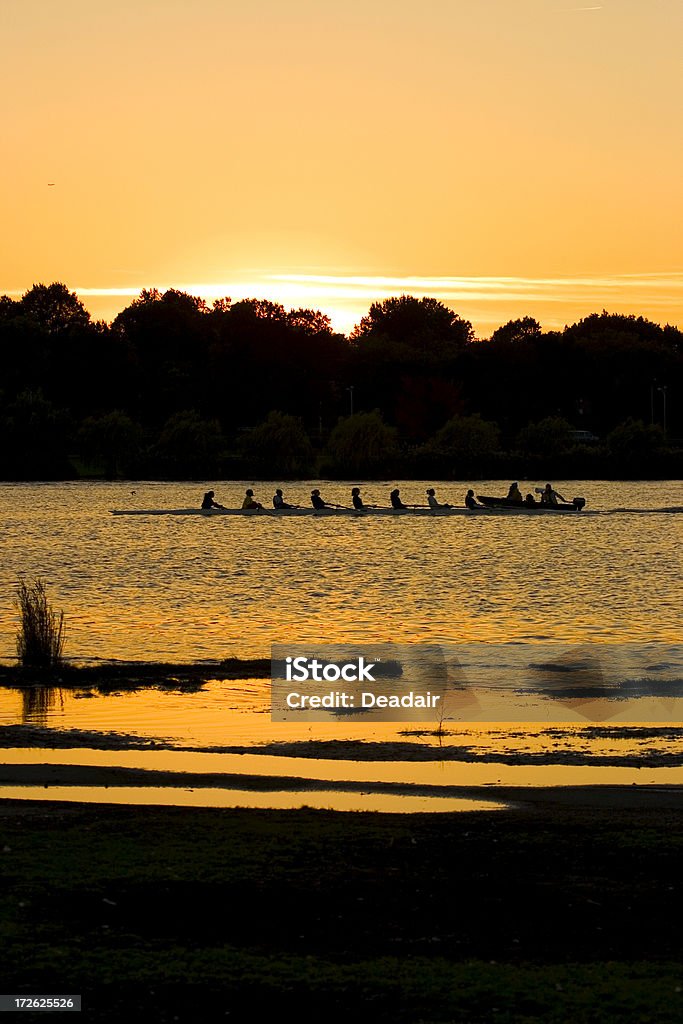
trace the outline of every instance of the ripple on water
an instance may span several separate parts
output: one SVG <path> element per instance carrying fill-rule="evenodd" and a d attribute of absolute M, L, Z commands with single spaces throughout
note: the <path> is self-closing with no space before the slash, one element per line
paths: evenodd
<path fill-rule="evenodd" d="M 23 573 L 38 573 L 46 579 L 55 602 L 67 612 L 69 652 L 83 656 L 190 661 L 211 648 L 216 656 L 267 654 L 271 640 L 300 639 L 425 641 L 435 639 L 526 640 L 660 640 L 680 637 L 680 521 L 676 514 L 542 517 L 436 518 L 288 520 L 111 517 L 110 507 L 176 507 L 195 504 L 204 484 L 137 483 L 135 496 L 126 483 L 80 482 L 68 484 L 0 484 L 0 502 L 5 548 L 0 568 L 0 658 L 14 657 L 15 610 L 11 602 L 15 580 Z M 682 507 L 682 483 L 596 483 L 582 485 L 591 507 Z M 467 483 L 438 483 L 440 496 L 457 502 Z M 245 489 L 240 482 L 212 484 L 228 502 Z M 424 487 L 418 482 L 398 482 L 408 501 L 420 501 Z M 309 482 L 287 485 L 293 500 L 305 504 Z M 325 484 L 330 500 L 348 500 L 346 484 Z M 371 501 L 383 499 L 382 484 L 366 484 L 363 489 Z M 482 492 L 508 486 L 490 481 L 477 486 Z M 273 484 L 258 485 L 266 500 Z"/>

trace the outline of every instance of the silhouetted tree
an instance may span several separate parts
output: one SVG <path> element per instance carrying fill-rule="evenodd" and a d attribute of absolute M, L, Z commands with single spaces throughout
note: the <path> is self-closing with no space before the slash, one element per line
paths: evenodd
<path fill-rule="evenodd" d="M 115 478 L 128 467 L 139 451 L 141 440 L 141 431 L 139 426 L 133 422 L 131 418 L 118 409 L 99 417 L 87 417 L 79 430 L 78 438 L 82 454 L 86 457 L 102 463 L 106 474 L 110 478 Z"/>
<path fill-rule="evenodd" d="M 185 476 L 191 478 L 218 476 L 221 459 L 225 449 L 225 442 L 218 419 L 207 420 L 200 417 L 195 410 L 185 410 L 170 417 L 164 426 L 156 446 L 156 453 L 164 470 L 174 478 Z"/>
<path fill-rule="evenodd" d="M 139 297 L 117 316 L 112 325 L 112 332 L 128 343 L 134 355 L 131 365 L 130 391 L 132 400 L 129 405 L 143 421 L 152 422 L 190 405 L 204 412 L 210 411 L 204 397 L 207 383 L 206 374 L 211 321 L 205 301 L 173 288 L 161 293 L 158 289 L 142 290 Z"/>
<path fill-rule="evenodd" d="M 423 441 L 451 416 L 464 411 L 464 398 L 462 385 L 435 375 L 416 375 L 404 374 L 396 383 L 392 407 L 394 420 L 404 438 L 412 442 Z"/>
<path fill-rule="evenodd" d="M 418 298 L 405 295 L 373 304 L 351 335 L 353 357 L 351 369 L 359 407 L 377 407 L 391 423 L 401 422 L 403 415 L 399 392 L 413 389 L 413 383 L 432 378 L 457 389 L 459 360 L 475 337 L 471 325 L 435 298 Z M 435 426 L 435 422 L 417 423 L 414 415 L 408 415 L 409 437 L 424 438 Z M 428 389 L 429 384 L 417 385 Z M 442 411 L 446 416 L 451 409 Z M 412 383 L 406 388 L 408 379 Z"/>
<path fill-rule="evenodd" d="M 398 298 L 391 298 L 371 305 L 369 312 L 351 334 L 352 341 L 359 343 L 371 336 L 383 338 L 391 342 L 404 345 L 422 352 L 440 356 L 453 356 L 466 344 L 474 339 L 472 325 L 460 317 L 437 299 L 425 297 L 418 299 L 408 295 L 403 295 Z"/>
<path fill-rule="evenodd" d="M 67 441 L 70 423 L 67 411 L 59 408 L 45 398 L 41 390 L 33 391 L 26 390 L 7 406 L 0 420 L 0 466 L 5 477 L 24 479 L 71 477 L 74 471 L 69 462 Z"/>
<path fill-rule="evenodd" d="M 62 283 L 54 283 L 49 285 L 39 284 L 35 285 L 24 294 L 20 303 L 20 312 L 41 330 L 47 333 L 64 330 L 78 326 L 83 327 L 90 323 L 90 315 L 76 294 L 72 292 Z"/>
<path fill-rule="evenodd" d="M 183 411 L 191 408 L 201 424 L 219 423 L 219 433 L 246 437 L 275 409 L 299 420 L 321 449 L 333 424 L 350 410 L 350 394 L 357 414 L 375 408 L 385 426 L 398 428 L 405 443 L 422 446 L 420 458 L 438 458 L 426 443 L 448 419 L 476 415 L 501 427 L 501 447 L 511 453 L 518 434 L 536 464 L 599 472 L 601 459 L 612 473 L 621 455 L 594 446 L 590 452 L 577 452 L 574 444 L 560 462 L 538 462 L 566 444 L 566 427 L 589 429 L 604 437 L 627 420 L 662 421 L 665 393 L 669 438 L 683 436 L 683 332 L 672 326 L 661 327 L 641 317 L 597 312 L 560 331 L 543 332 L 535 319 L 526 316 L 498 327 L 488 341 L 475 341 L 471 326 L 437 299 L 403 296 L 374 303 L 349 340 L 332 330 L 328 316 L 311 309 L 286 310 L 281 304 L 261 299 L 218 299 L 211 305 L 178 289 L 143 291 L 110 325 L 92 321 L 77 296 L 61 283 L 34 285 L 22 298 L 0 297 L 0 415 L 6 448 L 0 455 L 4 475 L 69 472 L 66 452 L 86 420 L 99 421 L 116 412 L 140 423 L 148 438 L 159 437 L 174 416 L 180 416 L 186 437 L 194 429 Z M 29 394 L 59 413 L 59 422 L 38 441 L 37 422 L 49 423 L 49 415 L 35 414 L 24 438 L 16 436 Z M 182 472 L 166 445 L 147 447 L 145 468 L 149 474 Z M 657 457 L 647 471 L 676 472 L 672 458 Z M 540 420 L 565 420 L 564 430 L 538 429 Z M 399 453 L 418 472 L 416 447 Z M 498 452 L 486 463 L 495 469 L 501 459 Z M 625 474 L 636 463 L 618 463 Z M 195 466 L 187 451 L 181 463 Z M 79 437 L 84 446 L 92 425 Z M 237 472 L 236 451 L 228 454 Z M 227 465 L 220 455 L 210 465 Z"/>
<path fill-rule="evenodd" d="M 468 416 L 454 416 L 430 439 L 427 447 L 435 453 L 445 455 L 471 463 L 475 460 L 492 454 L 498 448 L 500 433 L 497 424 L 482 419 L 479 414 Z"/>
<path fill-rule="evenodd" d="M 341 410 L 334 405 L 334 382 L 344 377 L 349 348 L 347 340 L 331 330 L 329 318 L 318 311 L 301 309 L 287 313 L 282 305 L 254 299 L 234 303 L 228 312 L 216 315 L 217 336 L 210 350 L 213 384 L 216 389 L 223 383 L 224 395 L 215 395 L 216 407 L 221 403 L 223 420 L 242 428 L 254 425 L 273 408 L 300 416 L 311 426 L 317 424 L 321 410 L 333 406 L 334 416 Z M 225 402 L 225 391 L 229 391 L 229 401 Z"/>
<path fill-rule="evenodd" d="M 338 468 L 349 473 L 368 473 L 392 458 L 396 450 L 396 431 L 385 423 L 378 411 L 359 413 L 339 420 L 329 439 L 328 450 Z"/>
<path fill-rule="evenodd" d="M 11 298 L 10 296 L 4 295 L 0 297 L 0 325 L 14 319 L 18 316 L 21 308 L 20 302 Z"/>
<path fill-rule="evenodd" d="M 542 329 L 540 323 L 533 318 L 528 316 L 523 318 L 509 321 L 495 330 L 491 336 L 491 342 L 495 344 L 512 344 L 540 338 L 542 333 Z"/>
<path fill-rule="evenodd" d="M 297 330 L 303 331 L 305 334 L 312 335 L 328 334 L 332 333 L 330 317 L 318 311 L 304 308 L 300 308 L 286 314 L 287 325 Z"/>
<path fill-rule="evenodd" d="M 529 424 L 519 432 L 516 442 L 518 449 L 527 454 L 542 456 L 554 456 L 569 450 L 572 446 L 571 424 L 561 417 L 547 417 L 535 423 Z"/>
<path fill-rule="evenodd" d="M 640 420 L 629 419 L 612 430 L 605 441 L 610 453 L 622 459 L 636 459 L 641 460 L 662 451 L 666 446 L 666 441 L 661 427 L 657 425 L 646 425 Z"/>
<path fill-rule="evenodd" d="M 601 435 L 629 417 L 646 421 L 650 414 L 650 388 L 653 380 L 672 385 L 683 377 L 683 334 L 675 328 L 664 328 L 642 317 L 609 313 L 603 310 L 601 314 L 593 314 L 566 328 L 562 337 L 570 346 L 571 359 L 565 359 L 558 377 L 564 386 L 585 397 L 591 410 L 591 427 Z"/>
<path fill-rule="evenodd" d="M 313 459 L 313 451 L 311 442 L 303 427 L 300 419 L 277 411 L 271 411 L 266 420 L 249 433 L 244 439 L 243 446 L 245 454 L 253 460 L 264 475 L 286 476 L 307 475 L 311 470 Z"/>
<path fill-rule="evenodd" d="M 71 404 L 79 388 L 91 386 L 90 358 L 94 353 L 93 339 L 105 329 L 103 325 L 94 325 L 80 300 L 61 283 L 54 283 L 48 286 L 41 284 L 33 286 L 18 302 L 3 302 L 0 312 L 0 373 L 9 393 L 16 395 L 26 390 L 39 391 L 59 405 Z M 85 360 L 73 357 L 80 346 L 87 354 Z"/>

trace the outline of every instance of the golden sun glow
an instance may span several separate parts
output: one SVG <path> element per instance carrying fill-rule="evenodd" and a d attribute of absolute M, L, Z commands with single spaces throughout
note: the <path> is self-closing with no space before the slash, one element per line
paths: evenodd
<path fill-rule="evenodd" d="M 79 0 L 8 0 L 3 7 L 0 84 L 14 99 L 2 126 L 9 159 L 3 167 L 3 250 L 0 259 L 0 292 L 21 293 L 38 281 L 60 280 L 80 293 L 95 315 L 109 318 L 143 287 L 183 287 L 202 295 L 263 296 L 288 305 L 319 306 L 347 331 L 374 300 L 404 291 L 435 294 L 472 321 L 481 337 L 507 318 L 532 314 L 551 328 L 603 307 L 680 324 L 681 134 L 676 131 L 681 103 L 679 51 L 683 8 L 670 0 L 574 5 L 542 0 L 436 3 L 425 7 L 412 0 L 291 1 L 258 0 L 244 9 L 209 0 L 193 4 L 124 0 L 113 9 Z"/>
<path fill-rule="evenodd" d="M 161 291 L 173 286 L 202 298 L 209 304 L 228 295 L 234 302 L 246 298 L 269 299 L 290 308 L 319 308 L 329 315 L 334 329 L 348 334 L 365 314 L 372 302 L 403 294 L 436 297 L 473 322 L 477 335 L 484 338 L 504 322 L 527 315 L 531 309 L 547 329 L 561 329 L 564 325 L 604 308 L 627 314 L 647 309 L 651 317 L 661 323 L 678 323 L 683 305 L 683 273 L 677 274 L 619 275 L 608 277 L 544 278 L 480 277 L 476 278 L 400 277 L 318 274 L 274 274 L 220 283 L 183 282 L 161 284 Z M 77 292 L 94 317 L 110 320 L 139 294 L 143 284 L 128 287 L 110 288 L 75 287 Z"/>

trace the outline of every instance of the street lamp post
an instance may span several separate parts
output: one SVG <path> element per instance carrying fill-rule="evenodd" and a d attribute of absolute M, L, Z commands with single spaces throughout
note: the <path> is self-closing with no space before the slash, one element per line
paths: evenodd
<path fill-rule="evenodd" d="M 354 388 L 353 384 L 346 389 L 349 393 L 350 397 L 350 415 L 353 416 L 354 414 L 354 401 L 353 396 Z"/>
<path fill-rule="evenodd" d="M 666 406 L 666 396 L 667 388 L 666 384 L 661 386 L 656 389 L 662 394 L 663 412 L 663 431 L 665 438 L 667 433 L 666 415 L 667 411 Z"/>

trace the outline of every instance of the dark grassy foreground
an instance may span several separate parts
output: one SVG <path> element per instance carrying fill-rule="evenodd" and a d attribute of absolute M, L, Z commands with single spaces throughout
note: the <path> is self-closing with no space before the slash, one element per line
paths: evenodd
<path fill-rule="evenodd" d="M 0 802 L 2 992 L 83 993 L 86 1020 L 220 1021 L 257 1020 L 439 1022 L 673 1022 L 682 1019 L 683 973 L 679 965 L 682 898 L 683 813 L 671 811 L 594 811 L 572 808 L 497 813 L 424 816 L 129 808 Z"/>

